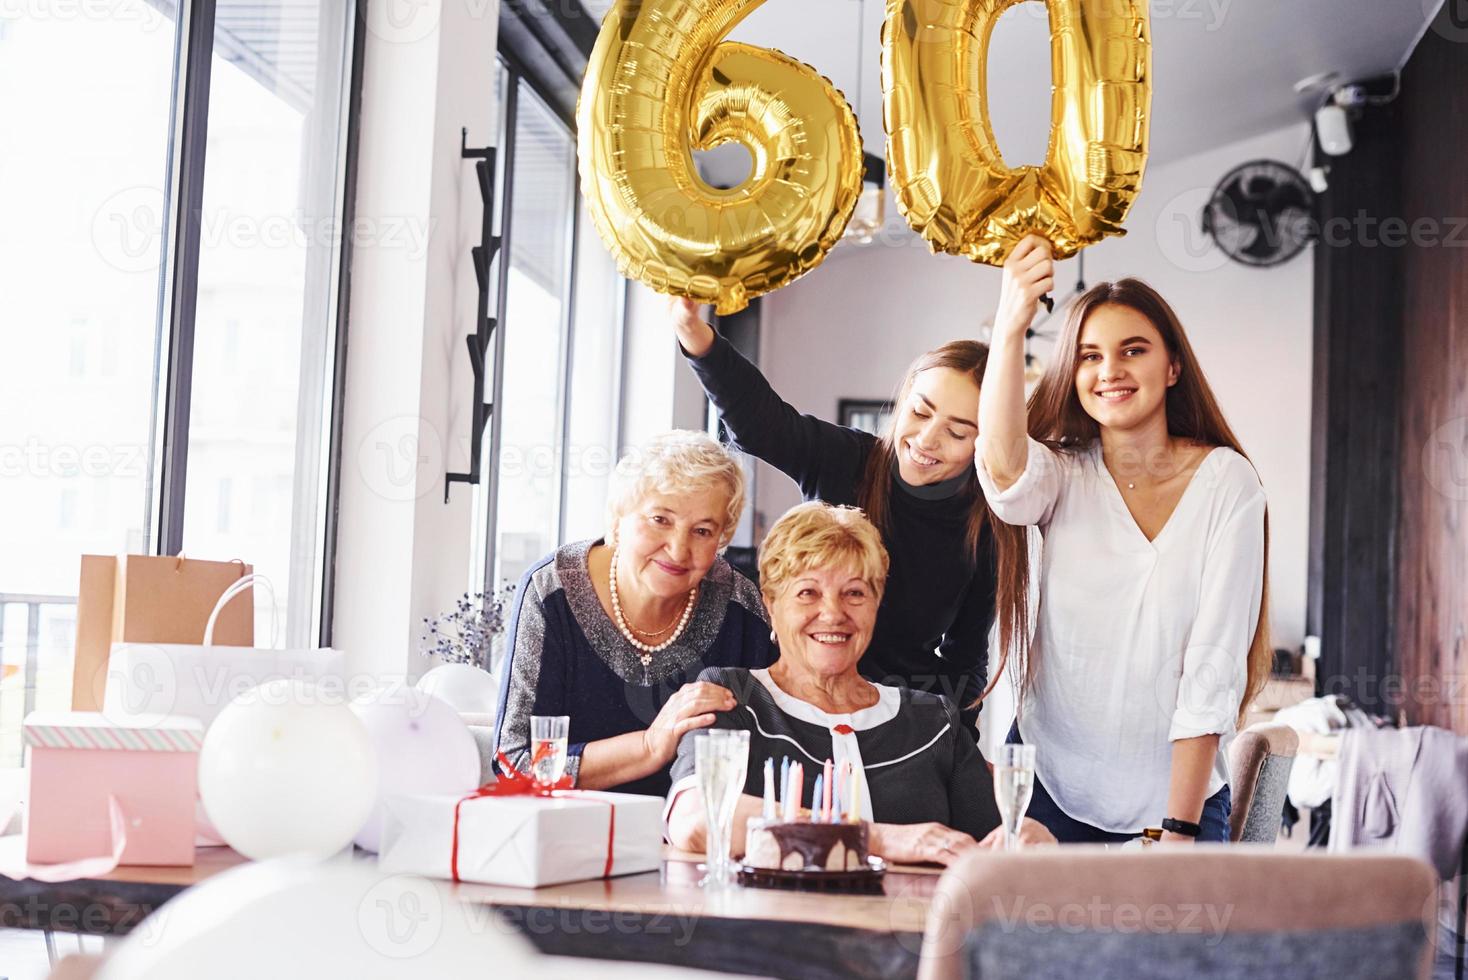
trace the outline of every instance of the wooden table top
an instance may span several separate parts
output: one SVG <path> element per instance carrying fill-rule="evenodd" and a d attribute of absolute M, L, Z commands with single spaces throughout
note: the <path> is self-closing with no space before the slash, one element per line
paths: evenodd
<path fill-rule="evenodd" d="M 701 856 L 666 849 L 660 871 L 532 889 L 467 883 L 446 886 L 459 901 L 490 907 L 545 954 L 649 962 L 805 980 L 885 979 L 915 976 L 925 920 L 940 870 L 893 866 L 885 876 L 883 894 L 851 894 L 784 891 L 738 886 L 714 892 L 699 887 Z M 122 866 L 99 878 L 52 883 L 0 877 L 0 918 L 5 926 L 110 935 L 124 935 L 160 906 L 193 885 L 249 861 L 230 848 L 199 848 L 193 867 Z M 373 856 L 358 851 L 358 859 L 376 864 Z"/>
<path fill-rule="evenodd" d="M 893 865 L 885 877 L 883 894 L 833 894 L 736 887 L 717 893 L 699 887 L 701 855 L 665 848 L 662 871 L 570 883 L 534 889 L 470 883 L 450 886 L 454 895 L 466 902 L 498 906 L 570 908 L 754 920 L 774 920 L 883 931 L 920 932 L 941 869 Z M 51 885 L 33 881 L 17 882 L 0 877 L 0 904 L 13 896 L 22 885 L 27 893 L 50 889 L 65 893 L 121 891 L 141 899 L 148 895 L 160 904 L 183 890 L 249 860 L 228 847 L 198 848 L 193 867 L 121 866 L 105 876 Z"/>

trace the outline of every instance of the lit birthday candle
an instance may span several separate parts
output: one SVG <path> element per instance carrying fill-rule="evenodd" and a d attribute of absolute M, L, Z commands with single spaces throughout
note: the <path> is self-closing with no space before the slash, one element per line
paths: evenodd
<path fill-rule="evenodd" d="M 820 802 L 825 798 L 823 795 L 823 789 L 825 788 L 824 773 L 818 773 L 814 784 L 812 814 L 812 822 L 818 822 L 823 819 L 823 810 Z"/>
<path fill-rule="evenodd" d="M 862 781 L 859 773 L 853 770 L 852 774 L 851 789 L 852 799 L 850 820 L 854 823 L 860 823 L 863 819 L 861 805 L 862 796 L 861 791 Z"/>
<path fill-rule="evenodd" d="M 790 766 L 790 791 L 787 797 L 784 818 L 787 822 L 792 822 L 797 819 L 803 800 L 803 765 L 797 761 Z"/>
<path fill-rule="evenodd" d="M 779 789 L 779 812 L 784 813 L 788 808 L 790 758 L 782 755 Z"/>

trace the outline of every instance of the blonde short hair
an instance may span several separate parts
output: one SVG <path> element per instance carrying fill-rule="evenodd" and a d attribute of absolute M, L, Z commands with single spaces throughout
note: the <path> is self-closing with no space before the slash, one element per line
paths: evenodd
<path fill-rule="evenodd" d="M 613 539 L 618 522 L 651 492 L 672 495 L 691 494 L 711 490 L 723 490 L 727 495 L 727 504 L 721 531 L 720 548 L 726 546 L 732 538 L 743 510 L 745 494 L 744 472 L 736 455 L 705 433 L 687 430 L 672 430 L 656 436 L 639 448 L 631 450 L 619 461 L 612 474 L 606 508 L 607 540 Z"/>
<path fill-rule="evenodd" d="M 790 580 L 813 568 L 851 568 L 872 587 L 880 602 L 891 561 L 877 529 L 859 508 L 832 505 L 816 501 L 798 505 L 787 512 L 774 524 L 764 539 L 759 556 L 760 587 L 767 600 L 773 600 Z"/>

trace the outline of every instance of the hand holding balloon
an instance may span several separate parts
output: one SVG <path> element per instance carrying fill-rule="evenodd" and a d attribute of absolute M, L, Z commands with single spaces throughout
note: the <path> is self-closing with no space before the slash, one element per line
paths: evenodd
<path fill-rule="evenodd" d="M 699 314 L 699 305 L 696 301 L 680 296 L 669 296 L 665 302 L 669 320 L 683 349 L 694 358 L 703 357 L 711 347 L 716 337 L 714 330 Z"/>
<path fill-rule="evenodd" d="M 1003 278 L 999 303 L 994 322 L 995 335 L 1023 339 L 1032 322 L 1043 297 L 1054 288 L 1054 263 L 1049 242 L 1038 235 L 1028 235 L 1014 248 L 1003 266 Z"/>

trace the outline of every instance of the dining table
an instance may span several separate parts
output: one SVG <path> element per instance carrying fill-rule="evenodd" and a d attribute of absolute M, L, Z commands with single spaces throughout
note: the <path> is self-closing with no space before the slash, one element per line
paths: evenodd
<path fill-rule="evenodd" d="M 484 909 L 546 954 L 671 965 L 735 974 L 797 978 L 896 978 L 916 976 L 924 926 L 938 881 L 940 868 L 893 866 L 886 869 L 879 892 L 862 894 L 780 890 L 736 884 L 719 889 L 702 887 L 702 856 L 665 848 L 658 871 L 534 888 L 467 883 L 445 884 L 453 899 Z M 249 863 L 248 859 L 227 847 L 200 847 L 193 867 L 119 866 L 107 874 L 59 882 L 0 877 L 0 926 L 117 937 L 126 935 L 155 910 L 202 881 Z M 356 851 L 358 861 L 376 861 L 370 853 Z"/>

